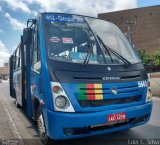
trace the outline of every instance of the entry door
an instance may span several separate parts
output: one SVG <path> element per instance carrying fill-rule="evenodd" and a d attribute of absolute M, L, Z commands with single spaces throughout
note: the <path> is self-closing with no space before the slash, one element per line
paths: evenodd
<path fill-rule="evenodd" d="M 13 58 L 14 58 L 12 54 L 11 57 L 9 59 L 9 76 L 10 80 L 9 78 L 10 88 L 10 95 L 12 98 L 16 98 L 15 97 L 13 93 Z"/>
<path fill-rule="evenodd" d="M 43 97 L 43 83 L 42 78 L 41 63 L 40 50 L 39 39 L 37 27 L 35 29 L 34 39 L 33 43 L 34 42 L 32 54 L 31 70 L 31 98 L 32 104 L 34 101 L 34 99 L 39 99 L 39 101 L 42 95 Z M 33 104 L 32 105 L 32 114 L 34 111 Z"/>
<path fill-rule="evenodd" d="M 23 37 L 21 37 L 21 48 L 20 46 L 21 50 L 21 76 L 22 80 L 21 78 L 22 89 L 21 87 L 22 91 L 22 108 L 27 114 L 28 115 L 29 104 L 28 106 L 29 102 L 30 103 L 28 98 L 30 97 L 30 80 L 31 64 L 31 44 L 29 43 L 25 45 L 23 45 Z M 33 35 L 29 36 L 32 37 L 32 36 Z"/>
<path fill-rule="evenodd" d="M 41 89 L 43 85 L 42 82 L 41 69 L 41 65 L 39 50 L 40 49 L 36 48 L 33 50 L 32 56 L 33 60 L 32 58 L 31 74 L 31 96 L 32 100 L 36 98 L 34 97 L 39 98 L 41 93 L 42 93 Z"/>

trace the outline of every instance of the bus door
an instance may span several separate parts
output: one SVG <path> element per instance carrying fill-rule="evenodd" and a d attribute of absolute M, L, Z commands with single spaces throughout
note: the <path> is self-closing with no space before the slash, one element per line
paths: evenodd
<path fill-rule="evenodd" d="M 9 75 L 10 81 L 9 79 L 10 87 L 10 95 L 12 98 L 16 98 L 15 97 L 13 94 L 13 63 L 14 65 L 13 60 L 14 56 L 12 54 L 9 59 Z"/>
<path fill-rule="evenodd" d="M 22 109 L 26 112 L 29 117 L 30 115 L 30 109 L 29 107 L 30 101 L 29 97 L 30 99 L 30 69 L 31 71 L 30 63 L 31 59 L 30 61 L 31 56 L 30 58 L 31 41 L 23 43 L 24 39 L 23 41 L 24 37 L 23 39 L 24 36 L 22 36 L 21 39 L 21 52 L 22 62 L 21 60 L 22 66 Z M 23 32 L 23 35 L 25 35 L 24 33 L 26 32 Z M 26 31 L 25 28 L 24 31 Z"/>
<path fill-rule="evenodd" d="M 33 35 L 33 46 L 31 54 L 31 60 L 32 58 L 31 63 L 31 92 L 32 106 L 34 106 L 33 110 L 32 114 L 33 112 L 33 119 L 36 119 L 36 112 L 38 108 L 37 107 L 36 103 L 40 101 L 39 100 L 43 97 L 43 85 L 42 76 L 41 67 L 40 50 L 39 39 L 37 27 L 36 25 L 35 29 L 35 33 Z"/>

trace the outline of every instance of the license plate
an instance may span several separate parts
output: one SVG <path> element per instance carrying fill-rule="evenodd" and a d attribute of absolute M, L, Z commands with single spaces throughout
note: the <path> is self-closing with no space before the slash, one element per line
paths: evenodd
<path fill-rule="evenodd" d="M 122 121 L 126 120 L 126 112 L 122 112 L 122 113 L 113 114 L 109 114 L 107 117 L 107 122 L 115 122 Z"/>

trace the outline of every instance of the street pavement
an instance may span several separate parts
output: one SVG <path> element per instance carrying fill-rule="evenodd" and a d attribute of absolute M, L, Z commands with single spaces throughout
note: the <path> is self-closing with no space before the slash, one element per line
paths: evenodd
<path fill-rule="evenodd" d="M 148 74 L 148 75 L 150 79 L 148 80 L 150 80 L 151 88 L 153 96 L 155 96 L 160 97 L 160 73 L 152 73 Z"/>
<path fill-rule="evenodd" d="M 152 93 L 155 97 L 156 96 L 160 97 L 160 78 L 152 78 L 151 80 L 150 78 L 151 86 Z"/>
<path fill-rule="evenodd" d="M 0 83 L 0 137 L 0 145 L 2 141 L 5 144 L 6 141 L 18 141 L 18 144 L 27 145 L 42 145 L 37 134 L 36 125 L 31 119 L 28 119 L 22 110 L 16 108 L 14 100 L 9 96 L 9 86 L 8 82 L 4 82 Z M 62 141 L 57 143 L 59 145 L 61 144 L 66 145 L 110 145 L 141 144 L 145 144 L 149 145 L 156 144 L 160 145 L 160 99 L 155 97 L 153 99 L 153 108 L 151 118 L 149 122 L 147 124 L 130 129 L 129 130 L 105 135 L 96 136 L 78 139 Z M 12 140 L 15 139 L 17 140 Z"/>

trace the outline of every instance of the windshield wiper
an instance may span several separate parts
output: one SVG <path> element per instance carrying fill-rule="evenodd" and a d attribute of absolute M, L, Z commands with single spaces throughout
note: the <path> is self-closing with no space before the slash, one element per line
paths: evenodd
<path fill-rule="evenodd" d="M 98 40 L 99 40 L 105 49 L 108 53 L 113 63 L 113 60 L 109 52 L 110 52 L 116 56 L 123 61 L 126 65 L 126 66 L 130 66 L 132 64 L 130 62 L 118 53 L 106 45 L 104 43 L 102 39 L 97 35 Z"/>
<path fill-rule="evenodd" d="M 91 51 L 92 49 L 91 50 L 92 46 L 90 42 L 88 45 L 87 51 L 87 55 L 85 57 L 83 64 L 86 65 L 88 64 L 92 53 Z"/>

